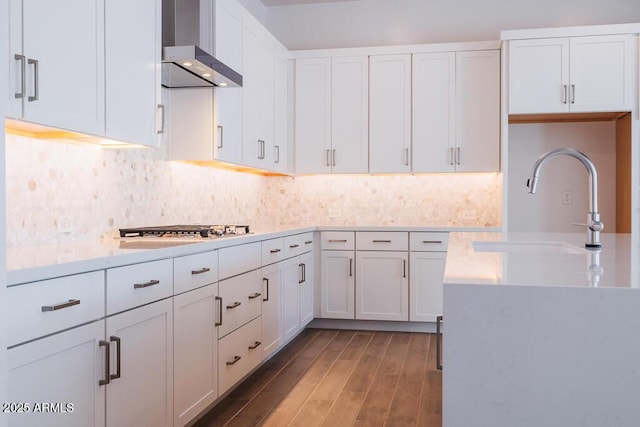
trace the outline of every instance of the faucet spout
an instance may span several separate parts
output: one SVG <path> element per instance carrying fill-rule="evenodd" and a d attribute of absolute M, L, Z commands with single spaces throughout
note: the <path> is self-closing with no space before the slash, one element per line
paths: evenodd
<path fill-rule="evenodd" d="M 600 220 L 600 216 L 598 210 L 598 175 L 595 165 L 587 155 L 573 148 L 559 148 L 548 152 L 539 157 L 534 164 L 527 185 L 529 189 L 529 193 L 534 194 L 537 188 L 537 184 L 542 166 L 549 160 L 555 157 L 562 156 L 568 156 L 577 159 L 584 165 L 588 172 L 589 176 L 589 210 L 587 218 L 587 232 L 588 236 L 585 246 L 588 248 L 601 248 L 599 232 L 603 230 L 604 225 Z"/>

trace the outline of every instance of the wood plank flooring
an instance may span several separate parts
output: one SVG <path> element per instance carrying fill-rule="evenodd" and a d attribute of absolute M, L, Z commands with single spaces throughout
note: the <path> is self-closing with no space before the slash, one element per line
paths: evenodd
<path fill-rule="evenodd" d="M 194 427 L 235 426 L 267 426 L 271 427 L 290 426 L 341 426 L 404 426 L 441 427 L 442 387 L 441 372 L 435 369 L 435 334 L 392 332 L 346 331 L 307 329 L 246 380 L 207 414 L 196 423 Z"/>

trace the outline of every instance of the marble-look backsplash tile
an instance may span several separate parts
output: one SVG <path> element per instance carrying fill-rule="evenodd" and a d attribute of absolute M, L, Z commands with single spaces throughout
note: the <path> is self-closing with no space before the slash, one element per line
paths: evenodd
<path fill-rule="evenodd" d="M 7 238 L 9 246 L 116 237 L 118 228 L 148 225 L 163 225 L 181 223 L 226 223 L 249 224 L 256 230 L 278 229 L 284 227 L 318 225 L 345 225 L 488 226 L 501 226 L 501 174 L 371 176 L 367 175 L 270 177 L 164 161 L 163 147 L 155 149 L 104 149 L 93 145 L 35 139 L 7 134 L 6 148 L 7 168 Z M 64 216 L 73 216 L 74 233 L 58 233 L 57 221 Z M 473 219 L 462 219 L 466 213 Z"/>

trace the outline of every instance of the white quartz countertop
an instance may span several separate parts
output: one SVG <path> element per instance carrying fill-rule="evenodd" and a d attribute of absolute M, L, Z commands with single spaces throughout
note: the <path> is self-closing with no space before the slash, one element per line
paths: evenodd
<path fill-rule="evenodd" d="M 519 233 L 453 232 L 450 237 L 444 279 L 445 284 L 511 285 L 565 287 L 640 288 L 640 249 L 633 242 L 630 234 L 601 234 L 602 249 L 598 251 L 584 249 L 586 233 Z"/>

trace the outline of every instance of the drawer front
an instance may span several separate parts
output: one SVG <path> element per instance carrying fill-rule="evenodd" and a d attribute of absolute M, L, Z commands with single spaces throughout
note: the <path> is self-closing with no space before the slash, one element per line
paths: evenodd
<path fill-rule="evenodd" d="M 123 311 L 138 306 L 146 304 L 169 297 L 173 294 L 173 259 L 166 259 L 157 261 L 136 264 L 107 270 L 107 286 L 106 290 L 107 300 L 107 315 Z"/>
<path fill-rule="evenodd" d="M 364 250 L 397 251 L 408 251 L 409 245 L 408 232 L 356 232 L 356 250 Z"/>
<path fill-rule="evenodd" d="M 104 317 L 104 271 L 97 271 L 10 287 L 7 290 L 8 304 L 6 305 L 8 312 L 8 318 L 12 320 L 12 324 L 6 327 L 9 346 L 56 332 L 61 330 Z"/>
<path fill-rule="evenodd" d="M 355 250 L 355 232 L 345 232 L 341 231 L 337 232 L 333 231 L 325 231 L 321 233 L 321 250 Z"/>
<path fill-rule="evenodd" d="M 261 317 L 255 319 L 251 322 L 218 341 L 219 361 L 218 368 L 219 394 L 221 395 L 239 381 L 261 362 L 262 345 L 261 341 Z"/>
<path fill-rule="evenodd" d="M 304 236 L 307 235 L 299 234 L 284 237 L 284 257 L 285 259 L 297 256 L 309 250 L 309 244 L 305 244 Z M 311 240 L 312 243 L 312 239 L 308 239 L 307 241 Z"/>
<path fill-rule="evenodd" d="M 216 250 L 208 252 L 179 257 L 174 259 L 174 295 L 217 282 L 218 278 L 218 254 Z"/>
<path fill-rule="evenodd" d="M 260 268 L 262 255 L 261 242 L 246 244 L 219 249 L 219 279 L 221 280 L 244 273 L 248 271 Z"/>
<path fill-rule="evenodd" d="M 448 244 L 449 236 L 449 232 L 410 232 L 410 251 L 425 251 L 446 252 Z"/>
<path fill-rule="evenodd" d="M 262 266 L 268 265 L 279 261 L 283 259 L 284 254 L 283 249 L 283 238 L 275 238 L 277 239 L 272 239 L 261 242 L 262 254 Z"/>
<path fill-rule="evenodd" d="M 261 270 L 254 270 L 254 271 L 230 278 L 219 282 L 219 296 L 221 299 L 221 324 L 218 329 L 218 337 L 222 338 L 241 326 L 260 316 L 262 311 L 262 277 Z"/>

